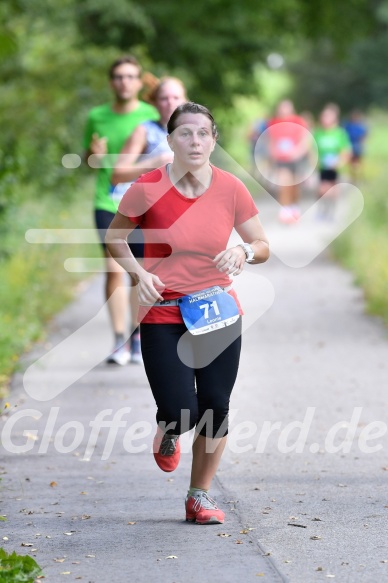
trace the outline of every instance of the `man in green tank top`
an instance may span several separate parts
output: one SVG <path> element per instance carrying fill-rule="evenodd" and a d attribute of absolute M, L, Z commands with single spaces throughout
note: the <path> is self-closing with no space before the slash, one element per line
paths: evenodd
<path fill-rule="evenodd" d="M 159 119 L 159 114 L 155 108 L 139 99 L 138 95 L 142 87 L 141 68 L 135 57 L 130 55 L 116 60 L 109 69 L 110 86 L 114 97 L 113 102 L 92 108 L 88 116 L 84 136 L 84 147 L 86 151 L 86 159 L 92 168 L 98 168 L 94 205 L 95 209 L 95 221 L 106 259 L 106 298 L 111 322 L 115 338 L 114 349 L 107 362 L 123 365 L 130 362 L 141 363 L 140 340 L 137 318 L 137 298 L 136 287 L 130 289 L 131 327 L 130 348 L 127 343 L 126 325 L 128 305 L 127 291 L 124 280 L 125 273 L 111 257 L 105 247 L 104 240 L 105 233 L 117 210 L 120 199 L 118 191 L 124 194 L 126 185 L 114 189 L 111 185 L 111 177 L 115 162 L 126 140 L 137 126 L 146 121 Z M 138 229 L 133 237 L 136 242 L 129 241 L 132 251 L 136 257 L 143 257 L 143 248 Z"/>

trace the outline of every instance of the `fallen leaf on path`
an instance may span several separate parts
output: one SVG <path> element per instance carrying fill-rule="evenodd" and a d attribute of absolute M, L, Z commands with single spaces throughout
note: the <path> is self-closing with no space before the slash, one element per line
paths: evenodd
<path fill-rule="evenodd" d="M 56 481 L 52 481 L 51 483 L 50 481 L 50 487 L 56 487 L 58 485 Z"/>
<path fill-rule="evenodd" d="M 294 527 L 307 528 L 307 526 L 302 524 L 294 523 L 287 523 L 287 525 L 294 526 Z"/>
<path fill-rule="evenodd" d="M 126 524 L 130 525 L 135 525 L 136 523 L 136 521 L 131 521 Z"/>
<path fill-rule="evenodd" d="M 177 559 L 178 557 L 174 555 L 171 555 L 164 558 L 168 559 Z"/>
<path fill-rule="evenodd" d="M 324 568 L 319 566 L 320 567 L 317 567 L 316 571 L 320 571 L 320 572 L 324 571 Z"/>
<path fill-rule="evenodd" d="M 53 559 L 55 561 L 53 562 L 62 563 L 65 561 L 65 558 L 57 558 Z"/>
<path fill-rule="evenodd" d="M 22 542 L 21 545 L 23 547 L 33 547 L 33 543 L 28 543 Z"/>
<path fill-rule="evenodd" d="M 314 518 L 310 520 L 315 521 L 321 521 L 323 520 L 317 517 Z"/>
<path fill-rule="evenodd" d="M 322 538 L 322 537 L 315 535 L 314 535 L 309 538 L 312 540 L 321 540 Z"/>
<path fill-rule="evenodd" d="M 218 533 L 217 536 L 224 538 L 231 537 L 231 534 L 223 533 Z"/>
<path fill-rule="evenodd" d="M 239 540 L 236 540 L 236 544 L 244 544 L 243 541 Z"/>
<path fill-rule="evenodd" d="M 95 555 L 91 554 L 89 554 L 84 556 L 87 558 L 95 558 Z"/>

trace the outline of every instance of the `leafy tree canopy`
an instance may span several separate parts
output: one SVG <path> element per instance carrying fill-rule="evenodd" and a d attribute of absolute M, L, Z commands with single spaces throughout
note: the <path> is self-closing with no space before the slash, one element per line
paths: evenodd
<path fill-rule="evenodd" d="M 374 18 L 370 10 L 368 0 L 349 0 L 345 3 L 339 3 L 335 0 L 279 0 L 259 3 L 255 0 L 245 0 L 241 3 L 230 0 L 182 0 L 178 3 L 174 0 L 159 2 L 152 0 L 111 0 L 108 4 L 103 0 L 84 0 L 77 5 L 77 23 L 87 41 L 98 46 L 115 46 L 124 51 L 140 48 L 158 68 L 186 71 L 195 95 L 210 105 L 229 104 L 234 93 L 252 93 L 253 72 L 256 65 L 264 60 L 268 53 L 274 50 L 280 52 L 294 50 L 304 38 L 318 39 L 323 36 L 329 38 L 339 55 L 351 40 L 368 33 L 372 26 Z"/>

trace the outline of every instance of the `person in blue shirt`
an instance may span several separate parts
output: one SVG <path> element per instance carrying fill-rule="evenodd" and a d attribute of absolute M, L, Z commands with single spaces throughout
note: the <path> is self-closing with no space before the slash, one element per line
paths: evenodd
<path fill-rule="evenodd" d="M 348 135 L 352 149 L 352 153 L 350 161 L 350 166 L 352 179 L 355 183 L 360 177 L 361 167 L 364 151 L 365 140 L 368 134 L 368 129 L 362 114 L 359 110 L 353 110 L 350 114 L 348 120 L 343 125 L 344 128 Z"/>
<path fill-rule="evenodd" d="M 266 119 L 256 119 L 247 136 L 249 145 L 251 160 L 251 174 L 256 178 L 258 169 L 267 168 L 269 158 L 268 147 L 268 140 L 265 131 L 268 128 Z M 266 170 L 263 174 L 267 175 Z"/>

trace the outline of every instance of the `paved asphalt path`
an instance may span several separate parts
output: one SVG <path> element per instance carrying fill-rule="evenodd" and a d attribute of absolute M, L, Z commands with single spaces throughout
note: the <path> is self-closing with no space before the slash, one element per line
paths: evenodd
<path fill-rule="evenodd" d="M 78 580 L 93 583 L 250 583 L 256 581 L 310 583 L 334 579 L 341 583 L 372 583 L 388 581 L 388 491 L 387 422 L 388 334 L 380 321 L 365 314 L 362 293 L 353 284 L 351 275 L 336 265 L 321 244 L 332 227 L 311 220 L 304 226 L 279 226 L 272 208 L 263 207 L 262 217 L 275 252 L 264 266 L 251 266 L 235 282 L 246 312 L 240 372 L 231 403 L 232 416 L 229 443 L 211 492 L 227 515 L 225 525 L 199 526 L 184 522 L 184 498 L 188 484 L 190 465 L 190 435 L 182 439 L 183 452 L 180 467 L 172 474 L 163 474 L 155 465 L 151 452 L 155 408 L 142 365 L 108 366 L 103 362 L 112 345 L 99 275 L 82 286 L 76 300 L 52 322 L 46 341 L 33 347 L 12 382 L 9 414 L 3 415 L 1 508 L 8 521 L 0 522 L 4 549 L 29 554 L 43 567 L 47 583 Z M 308 257 L 310 250 L 321 245 L 323 250 L 314 260 Z M 296 267 L 292 260 L 305 256 L 304 267 Z"/>

